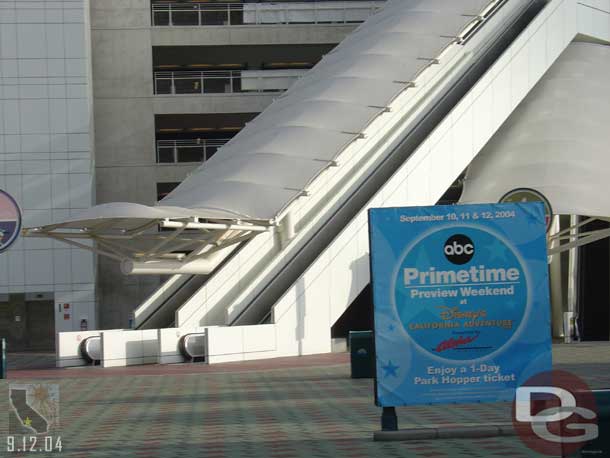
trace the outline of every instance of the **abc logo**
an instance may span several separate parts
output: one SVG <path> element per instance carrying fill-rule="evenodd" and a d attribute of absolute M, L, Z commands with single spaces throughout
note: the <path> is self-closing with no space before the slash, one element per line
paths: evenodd
<path fill-rule="evenodd" d="M 474 244 L 470 238 L 462 234 L 457 234 L 452 236 L 445 242 L 444 249 L 445 256 L 452 264 L 462 265 L 468 263 L 472 258 L 474 256 L 475 250 Z"/>

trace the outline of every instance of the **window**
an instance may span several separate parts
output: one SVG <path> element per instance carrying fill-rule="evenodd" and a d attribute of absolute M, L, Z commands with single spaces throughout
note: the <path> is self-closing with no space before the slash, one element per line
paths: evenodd
<path fill-rule="evenodd" d="M 172 191 L 181 183 L 178 182 L 170 182 L 166 183 L 157 183 L 157 201 L 161 200 L 165 197 Z"/>
<path fill-rule="evenodd" d="M 201 163 L 208 160 L 224 145 L 228 142 L 250 121 L 256 117 L 257 113 L 202 113 L 200 114 L 185 114 L 155 115 L 156 149 L 156 161 L 160 164 L 186 163 L 190 164 Z"/>

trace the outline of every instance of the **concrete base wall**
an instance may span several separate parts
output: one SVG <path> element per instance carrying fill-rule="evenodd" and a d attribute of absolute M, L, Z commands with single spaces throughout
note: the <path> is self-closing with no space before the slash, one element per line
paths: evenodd
<path fill-rule="evenodd" d="M 158 351 L 157 330 L 135 331 L 112 330 L 101 332 L 102 350 L 102 367 L 114 367 L 134 365 L 151 364 L 156 363 L 158 358 Z"/>

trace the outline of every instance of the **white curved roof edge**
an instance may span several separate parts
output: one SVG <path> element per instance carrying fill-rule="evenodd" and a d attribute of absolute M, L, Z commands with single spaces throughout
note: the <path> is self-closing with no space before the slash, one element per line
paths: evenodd
<path fill-rule="evenodd" d="M 106 222 L 105 228 L 122 229 L 146 218 L 126 216 L 125 210 L 155 218 L 195 218 L 266 222 L 270 223 L 314 181 L 378 116 L 386 112 L 386 108 L 397 95 L 408 90 L 419 74 L 450 46 L 455 45 L 457 37 L 471 29 L 479 14 L 493 6 L 505 4 L 505 0 L 391 0 L 380 12 L 361 25 L 349 38 L 220 150 L 155 207 L 148 211 L 136 204 L 106 204 L 94 207 L 45 229 L 86 227 L 93 221 Z M 337 95 L 323 91 L 337 86 L 335 82 L 346 78 L 368 82 L 371 88 L 367 97 L 362 97 L 362 85 L 357 84 Z M 404 43 L 395 39 L 394 32 L 414 32 L 423 39 Z M 274 154 L 276 160 L 261 161 L 262 154 Z M 379 48 L 388 50 L 384 55 L 376 52 Z"/>
<path fill-rule="evenodd" d="M 475 159 L 468 170 L 463 193 L 460 203 L 498 202 L 507 192 L 519 188 L 530 188 L 542 193 L 549 201 L 555 214 L 600 217 L 610 217 L 610 202 L 605 191 L 608 182 L 610 131 L 607 127 L 610 116 L 610 104 L 607 100 L 610 93 L 610 46 L 587 43 L 572 43 Z"/>
<path fill-rule="evenodd" d="M 114 221 L 124 230 L 135 230 L 150 221 L 171 220 L 185 220 L 190 221 L 200 217 L 197 212 L 189 209 L 167 206 L 157 206 L 153 207 L 134 203 L 122 202 L 115 203 L 101 204 L 78 213 L 75 217 L 63 221 L 57 224 L 45 226 L 44 230 L 51 230 L 55 228 L 85 230 L 94 229 L 102 225 L 106 226 L 109 221 Z M 226 211 L 220 211 L 215 216 L 214 212 L 208 210 L 202 218 L 222 220 L 226 218 Z"/>

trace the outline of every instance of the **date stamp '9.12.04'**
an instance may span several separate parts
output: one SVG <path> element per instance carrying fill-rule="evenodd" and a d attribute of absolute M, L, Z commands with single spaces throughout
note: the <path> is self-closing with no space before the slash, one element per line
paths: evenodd
<path fill-rule="evenodd" d="M 61 436 L 59 432 L 59 386 L 55 384 L 9 384 L 8 419 L 9 430 L 6 439 L 5 449 L 7 453 L 48 452 L 61 452 L 63 448 Z"/>

